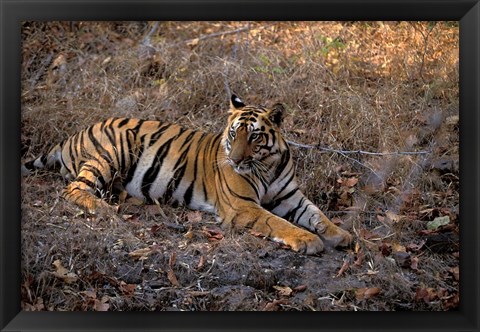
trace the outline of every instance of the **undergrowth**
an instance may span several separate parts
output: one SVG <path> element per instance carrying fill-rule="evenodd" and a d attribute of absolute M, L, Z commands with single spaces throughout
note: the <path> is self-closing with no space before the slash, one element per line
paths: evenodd
<path fill-rule="evenodd" d="M 280 101 L 288 109 L 282 131 L 288 140 L 305 146 L 292 145 L 300 188 L 335 222 L 355 234 L 354 246 L 344 251 L 328 250 L 319 257 L 303 256 L 247 233 L 232 234 L 217 227 L 212 216 L 177 208 L 131 204 L 120 208 L 124 223 L 98 223 L 58 197 L 65 183 L 57 174 L 38 174 L 22 179 L 22 304 L 24 310 L 450 310 L 459 307 L 459 262 L 458 221 L 459 210 L 458 133 L 458 24 L 452 22 L 53 22 L 23 22 L 22 33 L 22 160 L 29 160 L 84 127 L 113 115 L 165 120 L 208 131 L 220 132 L 226 122 L 229 96 L 234 91 L 248 103 L 269 105 Z M 58 275 L 69 272 L 70 279 Z"/>

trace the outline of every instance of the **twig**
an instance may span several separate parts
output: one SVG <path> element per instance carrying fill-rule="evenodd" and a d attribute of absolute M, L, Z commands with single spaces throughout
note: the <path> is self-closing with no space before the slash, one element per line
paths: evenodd
<path fill-rule="evenodd" d="M 31 93 L 34 89 L 37 83 L 43 76 L 47 70 L 47 68 L 52 62 L 53 57 L 53 53 L 50 53 L 43 59 L 41 65 L 35 74 L 35 76 L 31 79 L 29 92 Z"/>
<path fill-rule="evenodd" d="M 65 230 L 66 230 L 66 228 L 62 226 L 57 225 L 50 223 L 46 223 L 46 225 L 58 228 Z"/>
<path fill-rule="evenodd" d="M 138 56 L 142 59 L 151 59 L 155 54 L 155 53 L 159 51 L 156 47 L 152 46 L 151 41 L 151 37 L 157 29 L 159 25 L 159 22 L 155 22 L 155 23 L 147 34 L 143 39 L 139 46 L 137 51 Z"/>
<path fill-rule="evenodd" d="M 176 44 L 175 45 L 197 43 L 200 41 L 211 38 L 220 37 L 227 35 L 234 34 L 246 31 L 251 30 L 251 27 L 249 23 L 245 26 L 234 30 L 219 32 L 213 33 L 205 35 L 195 38 L 187 40 L 184 41 Z M 273 23 L 257 28 L 258 30 L 262 30 L 267 28 L 277 23 L 273 22 Z"/>
<path fill-rule="evenodd" d="M 211 38 L 219 37 L 227 35 L 234 34 L 241 32 L 246 31 L 250 29 L 248 25 L 234 30 L 219 32 L 213 33 L 205 35 L 195 38 L 191 39 L 178 43 L 179 44 L 185 44 L 196 43 L 202 40 L 208 39 Z"/>
<path fill-rule="evenodd" d="M 382 177 L 378 174 L 370 167 L 351 157 L 347 156 L 347 153 L 357 153 L 353 151 L 345 151 L 332 149 L 319 146 L 315 146 L 302 144 L 290 141 L 287 140 L 287 143 L 291 145 L 303 148 L 314 149 L 319 149 L 325 151 L 337 153 L 350 160 L 360 165 L 361 166 L 366 168 L 371 171 L 372 175 L 373 174 L 380 179 L 382 179 Z"/>
<path fill-rule="evenodd" d="M 428 31 L 426 35 L 425 34 L 421 29 L 418 29 L 415 23 L 410 23 L 413 27 L 415 30 L 419 31 L 422 36 L 424 40 L 424 49 L 423 51 L 421 65 L 419 71 L 419 75 L 423 82 L 425 82 L 425 80 L 423 76 L 423 72 L 425 61 L 425 57 L 427 52 L 428 44 L 428 39 L 431 33 L 435 27 L 436 26 L 436 22 L 432 22 L 434 23 L 429 27 L 428 26 Z"/>
<path fill-rule="evenodd" d="M 333 151 L 337 153 L 338 153 L 344 157 L 366 168 L 372 172 L 377 178 L 382 179 L 384 178 L 382 177 L 370 167 L 364 164 L 357 160 L 346 155 L 344 152 L 340 151 Z"/>
<path fill-rule="evenodd" d="M 322 211 L 327 215 L 332 214 L 354 214 L 352 213 L 359 214 L 369 214 L 374 215 L 378 214 L 378 211 L 355 211 L 341 210 L 335 211 L 331 210 Z"/>
<path fill-rule="evenodd" d="M 429 151 L 410 151 L 388 152 L 381 153 L 379 152 L 374 152 L 359 150 L 351 151 L 353 150 L 340 150 L 324 147 L 317 145 L 309 145 L 298 143 L 291 141 L 287 141 L 287 143 L 293 146 L 309 149 L 318 149 L 323 151 L 336 153 L 341 155 L 345 158 L 350 160 L 367 169 L 379 179 L 384 179 L 377 172 L 370 167 L 362 163 L 358 160 L 347 155 L 350 154 L 361 154 L 374 156 L 397 155 L 424 155 L 430 153 Z"/>
<path fill-rule="evenodd" d="M 361 154 L 378 156 L 393 155 L 409 155 L 428 154 L 432 152 L 426 150 L 418 151 L 409 151 L 387 152 L 382 153 L 378 152 L 374 152 L 359 150 L 338 150 L 317 145 L 309 145 L 298 143 L 291 141 L 287 141 L 288 144 L 294 146 L 302 148 L 323 150 L 324 151 L 338 153 L 343 155 L 350 154 Z"/>
<path fill-rule="evenodd" d="M 144 38 L 142 42 L 143 45 L 147 45 L 150 46 L 151 44 L 150 39 L 152 35 L 157 29 L 159 25 L 159 24 L 158 20 L 153 26 L 146 36 Z"/>
<path fill-rule="evenodd" d="M 249 45 L 250 42 L 249 41 L 249 34 L 248 32 L 246 36 L 245 47 L 245 53 L 249 52 L 248 51 Z M 250 30 L 250 22 L 248 22 L 247 25 L 247 30 Z"/>

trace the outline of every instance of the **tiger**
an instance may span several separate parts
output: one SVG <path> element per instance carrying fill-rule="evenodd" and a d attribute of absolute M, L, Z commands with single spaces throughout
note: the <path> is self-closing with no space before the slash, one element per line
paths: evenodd
<path fill-rule="evenodd" d="M 60 167 L 60 172 L 68 183 L 60 196 L 94 215 L 99 209 L 112 207 L 98 193 L 114 183 L 120 184 L 129 195 L 145 201 L 158 201 L 185 206 L 190 209 L 212 213 L 221 225 L 237 230 L 248 229 L 253 233 L 282 244 L 299 253 L 314 255 L 323 251 L 326 244 L 332 247 L 348 247 L 352 241 L 352 235 L 329 220 L 323 212 L 302 193 L 296 180 L 295 167 L 289 145 L 280 132 L 285 112 L 284 104 L 277 103 L 270 107 L 247 105 L 234 93 L 230 99 L 227 124 L 222 132 L 216 134 L 185 128 L 175 123 L 131 118 L 110 118 L 92 125 L 56 145 L 46 154 L 22 164 L 22 174 L 29 174 L 38 169 Z"/>

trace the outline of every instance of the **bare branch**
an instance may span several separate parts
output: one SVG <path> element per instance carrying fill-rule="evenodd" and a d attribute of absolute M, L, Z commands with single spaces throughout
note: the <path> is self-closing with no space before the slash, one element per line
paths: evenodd
<path fill-rule="evenodd" d="M 356 159 L 352 158 L 348 156 L 344 153 L 340 151 L 333 151 L 337 153 L 338 153 L 344 157 L 356 163 L 365 168 L 366 168 L 371 171 L 371 173 L 375 175 L 377 178 L 382 179 L 384 178 L 381 176 L 370 167 L 362 163 Z"/>
<path fill-rule="evenodd" d="M 151 42 L 150 41 L 151 37 L 153 34 L 157 29 L 159 25 L 159 23 L 158 21 L 154 23 L 154 24 L 150 30 L 144 38 L 142 42 L 143 45 L 146 45 L 151 46 Z"/>
<path fill-rule="evenodd" d="M 317 145 L 309 145 L 298 143 L 291 141 L 286 140 L 288 144 L 294 146 L 301 148 L 323 150 L 321 151 L 336 153 L 341 155 L 345 158 L 350 160 L 355 163 L 367 169 L 379 179 L 384 179 L 375 170 L 356 159 L 347 155 L 350 154 L 359 154 L 375 156 L 398 155 L 423 155 L 431 153 L 430 151 L 408 151 L 390 152 L 386 152 L 382 153 L 359 150 L 354 151 L 348 150 L 340 150 L 324 147 Z"/>
<path fill-rule="evenodd" d="M 205 35 L 195 38 L 183 41 L 175 45 L 182 44 L 196 44 L 200 41 L 211 38 L 220 37 L 241 32 L 252 30 L 250 25 L 249 23 L 245 26 L 234 30 L 219 32 L 213 33 Z M 265 29 L 277 23 L 273 21 L 273 23 L 262 26 L 255 29 L 261 30 Z"/>
<path fill-rule="evenodd" d="M 378 152 L 374 152 L 359 150 L 340 150 L 324 147 L 317 145 L 309 145 L 298 143 L 291 141 L 287 141 L 288 145 L 309 149 L 316 149 L 328 152 L 332 152 L 337 153 L 344 155 L 349 154 L 361 154 L 377 156 L 394 155 L 419 155 L 428 154 L 432 151 L 424 151 L 426 150 L 418 151 L 409 151 L 387 152 L 382 153 Z"/>

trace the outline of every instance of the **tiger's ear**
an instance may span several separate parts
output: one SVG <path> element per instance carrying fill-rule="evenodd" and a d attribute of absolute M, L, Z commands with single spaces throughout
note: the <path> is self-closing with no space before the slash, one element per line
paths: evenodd
<path fill-rule="evenodd" d="M 245 107 L 245 105 L 241 99 L 237 96 L 234 94 L 232 94 L 230 102 L 230 105 L 232 109 L 237 109 Z"/>
<path fill-rule="evenodd" d="M 282 123 L 285 110 L 284 105 L 279 103 L 278 103 L 274 105 L 269 113 L 269 117 L 270 121 L 271 121 L 279 127 L 280 127 L 281 123 Z"/>

